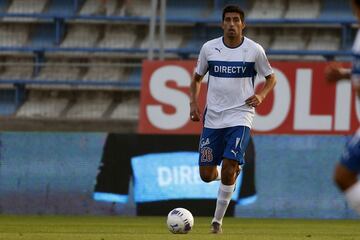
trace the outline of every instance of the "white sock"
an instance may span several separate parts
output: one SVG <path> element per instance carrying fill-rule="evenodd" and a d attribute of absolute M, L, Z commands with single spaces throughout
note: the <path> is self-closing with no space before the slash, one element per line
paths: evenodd
<path fill-rule="evenodd" d="M 360 214 L 360 181 L 359 181 L 353 185 L 344 192 L 345 193 L 345 197 L 349 205 L 359 214 Z"/>
<path fill-rule="evenodd" d="M 216 181 L 220 181 L 221 179 L 221 169 L 222 167 L 221 166 L 217 166 L 217 170 L 218 174 L 215 180 Z"/>
<path fill-rule="evenodd" d="M 231 199 L 235 187 L 235 183 L 234 185 L 225 185 L 221 183 L 220 182 L 220 187 L 219 187 L 217 200 L 215 213 L 212 222 L 217 222 L 221 224 L 226 211 Z"/>

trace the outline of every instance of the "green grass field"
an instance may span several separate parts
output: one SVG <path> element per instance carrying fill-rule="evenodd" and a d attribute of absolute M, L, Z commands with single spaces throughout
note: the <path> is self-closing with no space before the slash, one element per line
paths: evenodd
<path fill-rule="evenodd" d="M 176 235 L 169 232 L 166 227 L 165 221 L 165 217 L 95 217 L 61 216 L 0 216 L 0 239 L 3 240 L 66 240 L 113 240 L 127 239 L 132 240 L 176 239 L 207 240 L 211 239 L 244 240 L 290 240 L 295 239 L 360 240 L 360 221 L 354 220 L 308 220 L 286 219 L 254 219 L 226 218 L 224 221 L 223 234 L 219 235 L 213 235 L 209 233 L 209 226 L 210 218 L 200 217 L 196 217 L 193 230 L 189 234 L 183 235 Z"/>

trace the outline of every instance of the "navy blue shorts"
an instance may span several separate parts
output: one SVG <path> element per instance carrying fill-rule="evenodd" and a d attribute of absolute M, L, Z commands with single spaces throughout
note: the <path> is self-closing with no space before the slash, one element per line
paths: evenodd
<path fill-rule="evenodd" d="M 199 156 L 199 166 L 211 166 L 220 165 L 224 158 L 228 159 L 235 160 L 241 165 L 244 164 L 244 159 L 245 151 L 247 147 L 250 137 L 250 128 L 243 126 L 236 126 L 227 128 L 217 129 L 203 128 L 203 130 L 200 141 L 199 148 L 200 155 Z"/>
<path fill-rule="evenodd" d="M 345 149 L 342 155 L 340 160 L 341 164 L 348 168 L 350 170 L 357 173 L 360 173 L 360 130 L 357 131 L 357 132 L 350 140 L 346 145 Z"/>

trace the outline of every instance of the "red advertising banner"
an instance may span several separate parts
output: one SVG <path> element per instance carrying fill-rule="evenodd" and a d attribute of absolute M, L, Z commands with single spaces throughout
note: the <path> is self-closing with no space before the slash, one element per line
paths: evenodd
<path fill-rule="evenodd" d="M 331 86 L 324 80 L 324 70 L 327 64 L 326 62 L 284 62 L 276 61 L 271 63 L 277 79 L 277 84 L 275 88 L 257 109 L 252 131 L 258 134 L 332 134 L 341 135 L 354 133 L 359 126 L 360 114 L 360 102 L 356 97 L 355 93 L 351 86 L 350 81 L 342 81 Z M 143 64 L 139 129 L 139 133 L 146 134 L 198 134 L 201 130 L 202 122 L 193 123 L 189 118 L 189 88 L 196 62 L 192 61 L 145 61 Z M 205 76 L 202 84 L 200 100 L 201 108 L 205 106 L 207 77 Z M 264 79 L 259 78 L 255 79 L 255 89 L 262 86 Z M 350 65 L 344 62 L 344 66 Z"/>

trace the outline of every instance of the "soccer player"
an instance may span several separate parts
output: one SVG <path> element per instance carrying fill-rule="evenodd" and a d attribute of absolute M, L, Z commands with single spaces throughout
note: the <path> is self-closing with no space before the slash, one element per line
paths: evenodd
<path fill-rule="evenodd" d="M 343 192 L 348 203 L 356 212 L 360 214 L 360 181 L 356 178 L 360 172 L 360 127 L 353 137 L 347 144 L 345 150 L 340 158 L 340 162 L 336 165 L 334 173 L 334 180 L 338 187 Z M 356 91 L 357 97 L 360 97 L 360 31 L 358 30 L 353 47 L 353 58 L 352 69 L 347 69 L 336 63 L 330 64 L 325 71 L 325 77 L 328 81 L 333 83 L 342 80 L 351 80 L 352 84 Z M 360 22 L 360 0 L 353 0 L 352 4 L 354 12 L 359 22 Z"/>
<path fill-rule="evenodd" d="M 222 221 L 235 187 L 236 179 L 244 162 L 244 154 L 248 144 L 252 124 L 256 107 L 261 103 L 276 84 L 275 76 L 262 47 L 257 43 L 244 36 L 242 32 L 245 27 L 243 10 L 239 6 L 229 5 L 223 9 L 222 18 L 223 36 L 206 42 L 201 48 L 195 72 L 190 87 L 190 117 L 192 121 L 200 121 L 200 113 L 198 101 L 202 77 L 209 71 L 207 99 L 203 118 L 204 124 L 199 146 L 199 160 L 200 176 L 203 181 L 210 182 L 214 180 L 221 179 L 214 216 L 211 225 L 211 233 L 222 233 Z M 261 90 L 255 93 L 254 88 L 254 80 L 257 73 L 265 77 L 265 83 Z M 217 172 L 217 166 L 222 163 L 221 171 Z"/>

